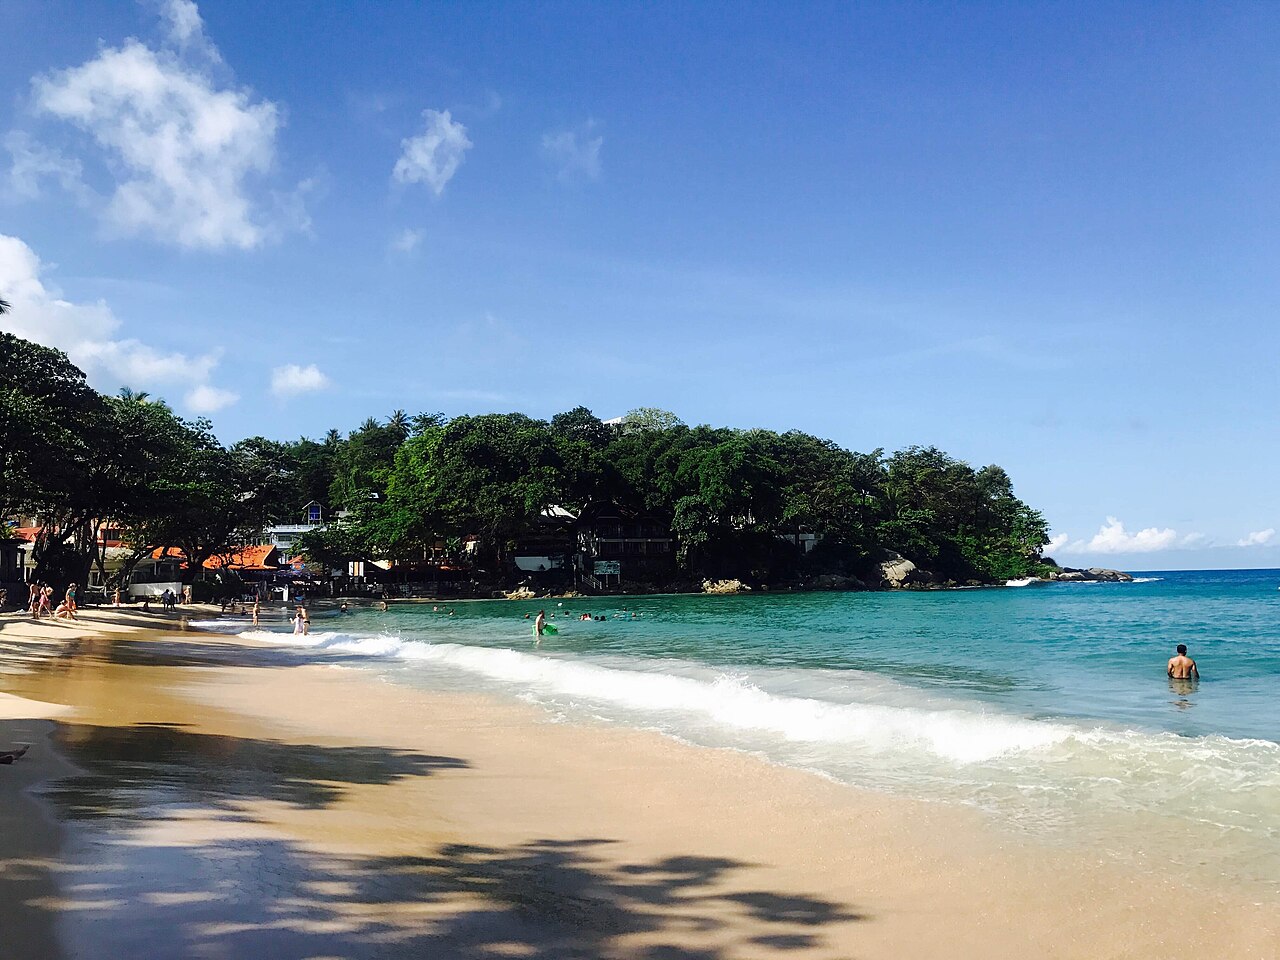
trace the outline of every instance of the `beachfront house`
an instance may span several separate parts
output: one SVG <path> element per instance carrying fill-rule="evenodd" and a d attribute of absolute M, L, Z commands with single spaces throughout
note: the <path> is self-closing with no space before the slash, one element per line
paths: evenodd
<path fill-rule="evenodd" d="M 288 570 L 283 568 L 279 551 L 272 544 L 256 544 L 231 549 L 206 559 L 198 576 L 191 578 L 187 577 L 188 566 L 184 555 L 178 547 L 159 547 L 137 564 L 131 576 L 128 591 L 129 599 L 160 596 L 166 589 L 182 592 L 185 579 L 203 580 L 220 573 L 231 575 L 245 586 L 245 592 L 266 596 L 272 589 L 279 589 L 291 579 Z"/>
<path fill-rule="evenodd" d="M 263 533 L 263 541 L 277 548 L 285 556 L 293 556 L 295 543 L 302 534 L 323 530 L 326 528 L 323 505 L 316 501 L 311 501 L 302 508 L 299 522 L 273 525 L 266 528 Z"/>
<path fill-rule="evenodd" d="M 548 585 L 571 579 L 576 551 L 575 514 L 562 506 L 554 505 L 544 509 L 539 515 L 530 531 L 516 542 L 512 560 L 517 571 L 537 583 Z"/>
<path fill-rule="evenodd" d="M 579 568 L 584 582 L 590 587 L 617 586 L 628 576 L 643 578 L 666 575 L 673 566 L 673 540 L 668 523 L 657 515 L 631 510 L 611 502 L 595 501 L 585 506 L 574 524 L 577 539 Z"/>

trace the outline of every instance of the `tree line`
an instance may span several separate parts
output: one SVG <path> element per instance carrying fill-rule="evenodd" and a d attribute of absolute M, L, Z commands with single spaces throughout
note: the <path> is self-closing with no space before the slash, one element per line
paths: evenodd
<path fill-rule="evenodd" d="M 453 416 L 396 412 L 384 420 L 370 419 L 351 432 L 285 442 L 255 437 L 224 446 L 206 421 L 181 419 L 162 401 L 142 393 L 98 394 L 63 353 L 0 333 L 0 517 L 37 516 L 48 531 L 36 545 L 37 577 L 54 583 L 83 578 L 101 554 L 101 526 L 107 520 L 122 530 L 137 559 L 162 545 L 179 548 L 193 571 L 207 559 L 255 539 L 271 523 L 297 521 L 311 500 L 347 518 L 303 540 L 304 551 L 319 562 L 363 558 L 417 559 L 454 551 L 465 537 L 478 537 L 483 560 L 497 570 L 553 504 L 575 511 L 590 501 L 606 501 L 669 525 L 674 542 L 673 578 L 734 577 L 771 581 L 821 573 L 862 575 L 892 550 L 947 579 L 992 581 L 1035 573 L 1048 532 L 1043 516 L 1015 496 L 1007 473 L 997 465 L 975 469 L 931 446 L 859 453 L 803 432 L 687 426 L 670 412 L 644 407 L 609 425 L 581 406 L 543 421 L 519 413 Z M 801 534 L 815 534 L 818 546 L 806 554 L 796 544 Z"/>

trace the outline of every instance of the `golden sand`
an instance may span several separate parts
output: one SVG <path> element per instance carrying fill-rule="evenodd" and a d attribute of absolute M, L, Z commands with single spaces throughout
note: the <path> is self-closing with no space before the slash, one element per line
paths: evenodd
<path fill-rule="evenodd" d="M 0 893 L 6 924 L 0 955 L 6 958 L 335 957 L 531 958 L 620 957 L 672 960 L 802 957 L 873 958 L 1272 958 L 1280 954 L 1280 910 L 1230 890 L 1194 890 L 1172 876 L 1114 866 L 1104 856 L 1013 845 L 988 829 L 977 813 L 860 791 L 738 753 L 686 746 L 655 734 L 612 727 L 555 723 L 541 710 L 477 697 L 428 693 L 376 679 L 341 657 L 213 635 L 127 631 L 138 623 L 105 612 L 74 628 L 24 626 L 14 619 L 0 628 L 0 659 L 17 672 L 0 672 L 0 751 L 16 739 L 36 742 L 30 755 L 0 770 Z"/>

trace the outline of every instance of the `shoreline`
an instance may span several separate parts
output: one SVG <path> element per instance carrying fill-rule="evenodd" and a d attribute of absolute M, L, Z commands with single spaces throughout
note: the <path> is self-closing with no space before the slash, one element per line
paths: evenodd
<path fill-rule="evenodd" d="M 6 854 L 2 902 L 28 919 L 29 956 L 52 957 L 54 929 L 78 957 L 199 955 L 216 947 L 244 955 L 442 955 L 446 956 L 827 957 L 1155 957 L 1189 950 L 1216 957 L 1274 957 L 1280 938 L 1274 903 L 1252 903 L 1230 889 L 1205 890 L 1079 852 L 1025 848 L 996 835 L 975 812 L 865 791 L 734 751 L 693 746 L 647 731 L 554 722 L 538 708 L 467 694 L 436 694 L 388 683 L 346 666 L 354 659 L 206 632 L 141 631 L 107 612 L 66 633 L 55 670 L 49 657 L 15 657 L 15 620 L 0 621 L 0 692 L 2 731 L 42 730 L 39 750 L 0 771 L 0 826 L 9 852 L 17 835 L 27 844 L 20 862 Z M 50 816 L 48 831 L 27 830 L 36 807 Z M 230 876 L 236 889 L 208 899 Z M 1175 906 L 1181 918 L 1166 930 L 1163 920 Z M 243 864 L 231 853 L 248 844 Z"/>

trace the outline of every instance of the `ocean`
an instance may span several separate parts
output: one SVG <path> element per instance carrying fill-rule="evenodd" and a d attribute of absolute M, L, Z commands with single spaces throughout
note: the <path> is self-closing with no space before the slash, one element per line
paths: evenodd
<path fill-rule="evenodd" d="M 999 830 L 1052 844 L 1087 845 L 1109 858 L 1180 870 L 1210 882 L 1232 881 L 1275 895 L 1280 884 L 1280 570 L 1145 572 L 1134 583 L 1070 583 L 921 592 L 618 597 L 526 602 L 413 603 L 314 618 L 312 636 L 296 638 L 269 624 L 249 636 L 361 654 L 356 663 L 398 683 L 515 698 L 538 705 L 555 721 L 630 724 L 701 745 L 742 750 L 860 787 L 982 809 Z M 1177 643 L 1187 644 L 1203 675 L 1198 684 L 1168 680 L 1164 668 Z M 535 648 L 529 619 L 544 608 L 559 632 Z M 205 625 L 240 632 L 224 620 Z M 576 619 L 586 611 L 606 621 Z"/>

